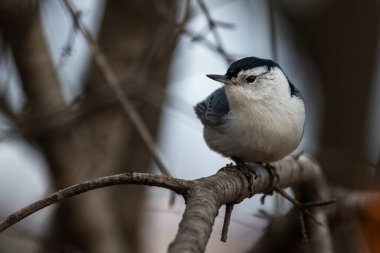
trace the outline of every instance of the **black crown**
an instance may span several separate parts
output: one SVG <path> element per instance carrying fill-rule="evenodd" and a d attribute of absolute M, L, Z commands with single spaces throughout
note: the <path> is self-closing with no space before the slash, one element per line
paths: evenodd
<path fill-rule="evenodd" d="M 263 66 L 267 66 L 269 70 L 275 67 L 281 68 L 279 66 L 279 65 L 271 60 L 258 58 L 256 57 L 246 57 L 232 63 L 228 69 L 226 75 L 226 76 L 230 78 L 238 76 L 237 75 L 240 71 L 254 68 Z"/>

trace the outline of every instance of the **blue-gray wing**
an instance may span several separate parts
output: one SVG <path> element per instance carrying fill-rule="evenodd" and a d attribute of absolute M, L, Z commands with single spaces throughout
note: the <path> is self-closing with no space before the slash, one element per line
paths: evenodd
<path fill-rule="evenodd" d="M 194 108 L 195 112 L 197 116 L 205 126 L 218 126 L 224 124 L 226 120 L 226 115 L 229 113 L 230 109 L 226 95 L 224 87 L 218 89 L 210 95 L 203 101 L 197 104 Z"/>

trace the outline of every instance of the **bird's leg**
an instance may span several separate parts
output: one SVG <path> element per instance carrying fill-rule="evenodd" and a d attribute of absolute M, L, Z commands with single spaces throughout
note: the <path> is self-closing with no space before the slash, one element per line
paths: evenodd
<path fill-rule="evenodd" d="M 253 181 L 257 179 L 257 172 L 255 168 L 250 166 L 249 165 L 238 158 L 236 157 L 231 157 L 231 158 L 242 173 L 246 176 L 249 183 L 249 187 L 251 195 L 253 196 L 254 194 L 254 186 Z"/>

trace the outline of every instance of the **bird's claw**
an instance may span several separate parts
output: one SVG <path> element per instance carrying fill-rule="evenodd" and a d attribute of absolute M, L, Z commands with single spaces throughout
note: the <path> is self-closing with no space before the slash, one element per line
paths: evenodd
<path fill-rule="evenodd" d="M 255 189 L 254 180 L 256 180 L 258 177 L 257 171 L 255 167 L 256 166 L 251 166 L 248 164 L 235 157 L 232 157 L 232 159 L 235 163 L 238 168 L 246 177 L 248 181 L 249 185 L 250 194 L 252 197 L 255 193 Z"/>
<path fill-rule="evenodd" d="M 260 200 L 263 205 L 265 201 L 265 199 L 268 195 L 272 195 L 279 183 L 279 176 L 277 172 L 276 171 L 275 167 L 268 163 L 261 163 L 262 167 L 268 171 L 271 184 L 271 188 L 268 192 L 264 193 Z"/>
<path fill-rule="evenodd" d="M 255 189 L 254 180 L 256 180 L 258 177 L 256 170 L 256 169 L 253 168 L 246 164 L 244 166 L 238 165 L 239 169 L 246 177 L 248 181 L 249 185 L 250 194 L 252 197 L 255 193 Z"/>
<path fill-rule="evenodd" d="M 247 178 L 249 186 L 250 195 L 253 196 L 255 193 L 255 186 L 254 182 L 258 177 L 258 173 L 255 166 L 252 166 L 244 162 L 237 158 L 233 157 L 232 159 L 235 163 L 235 167 L 232 163 L 226 164 L 227 165 L 218 171 L 229 170 L 238 170 Z"/>

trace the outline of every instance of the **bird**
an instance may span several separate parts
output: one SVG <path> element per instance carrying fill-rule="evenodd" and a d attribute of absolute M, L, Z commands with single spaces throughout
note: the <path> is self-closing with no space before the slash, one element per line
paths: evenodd
<path fill-rule="evenodd" d="M 236 61 L 231 64 L 224 75 L 211 74 L 206 76 L 224 85 L 212 93 L 204 100 L 194 106 L 195 113 L 203 125 L 203 134 L 205 141 L 210 148 L 223 156 L 231 158 L 237 164 L 255 163 L 266 164 L 277 161 L 290 154 L 298 147 L 303 135 L 305 118 L 305 105 L 301 93 L 289 79 L 278 64 L 272 60 L 253 57 L 247 57 Z"/>

